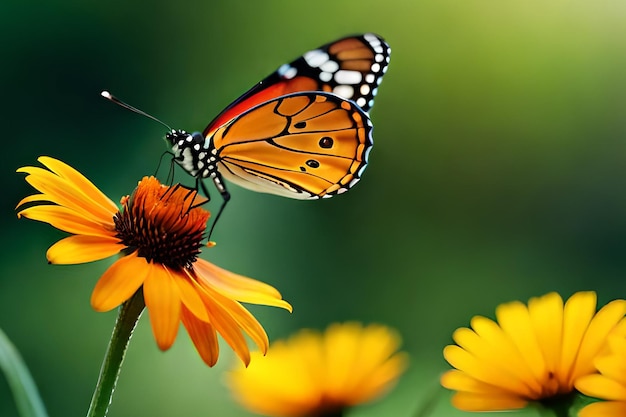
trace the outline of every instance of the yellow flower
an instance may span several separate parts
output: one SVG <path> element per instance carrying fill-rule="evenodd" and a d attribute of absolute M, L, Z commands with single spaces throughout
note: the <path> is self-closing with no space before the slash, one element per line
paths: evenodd
<path fill-rule="evenodd" d="M 517 409 L 525 407 L 529 401 L 539 401 L 574 392 L 574 382 L 580 377 L 594 372 L 593 359 L 605 346 L 607 336 L 619 326 L 626 312 L 626 300 L 616 300 L 608 304 L 596 313 L 596 294 L 592 292 L 577 292 L 563 306 L 563 300 L 558 294 L 552 293 L 530 300 L 527 306 L 520 302 L 513 302 L 500 305 L 496 311 L 497 323 L 484 317 L 476 316 L 471 321 L 472 329 L 461 328 L 454 332 L 453 338 L 457 345 L 447 346 L 444 350 L 445 359 L 456 369 L 445 372 L 440 381 L 444 387 L 457 391 L 452 400 L 454 406 L 465 411 L 488 411 Z"/>
<path fill-rule="evenodd" d="M 254 360 L 247 369 L 240 368 L 229 373 L 227 381 L 234 395 L 243 406 L 253 412 L 269 416 L 294 417 L 300 416 L 317 417 L 334 415 L 347 407 L 373 400 L 389 390 L 406 368 L 408 359 L 406 353 L 398 352 L 400 337 L 396 332 L 382 325 L 371 325 L 364 327 L 358 323 L 351 322 L 343 324 L 332 324 L 323 334 L 310 330 L 301 331 L 287 340 L 273 342 L 265 358 L 255 351 Z"/>
<path fill-rule="evenodd" d="M 587 406 L 580 411 L 579 416 L 580 417 L 626 416 L 626 339 L 624 333 L 617 335 L 612 335 L 609 339 L 609 352 L 599 356 L 594 362 L 597 370 L 601 373 L 584 376 L 580 378 L 576 381 L 576 388 L 581 392 L 586 395 L 606 400 L 608 401 L 594 403 Z"/>
<path fill-rule="evenodd" d="M 150 317 L 151 325 L 158 347 L 163 350 L 169 349 L 175 340 L 180 322 L 184 325 L 203 360 L 211 367 L 217 362 L 219 352 L 216 332 L 220 334 L 246 365 L 250 362 L 250 354 L 244 334 L 248 334 L 262 352 L 268 349 L 268 338 L 262 326 L 240 302 L 277 306 L 291 311 L 291 307 L 275 288 L 261 282 L 229 272 L 197 257 L 201 250 L 209 213 L 196 205 L 203 200 L 195 192 L 178 185 L 169 187 L 162 185 L 154 177 L 145 177 L 130 196 L 123 197 L 121 210 L 86 178 L 76 170 L 62 162 L 49 157 L 40 157 L 38 161 L 48 168 L 24 167 L 17 170 L 28 174 L 25 180 L 41 193 L 25 197 L 18 205 L 18 216 L 48 223 L 59 229 L 74 234 L 59 241 L 49 248 L 46 256 L 51 264 L 75 264 L 99 260 L 119 253 L 124 255 L 111 265 L 96 284 L 91 297 L 91 306 L 98 311 L 108 311 L 120 305 L 141 288 Z M 41 203 L 23 209 L 26 203 Z"/>

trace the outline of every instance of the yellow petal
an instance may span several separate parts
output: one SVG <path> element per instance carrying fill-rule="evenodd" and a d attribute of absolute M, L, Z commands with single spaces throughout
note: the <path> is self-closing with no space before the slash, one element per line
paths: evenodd
<path fill-rule="evenodd" d="M 626 402 L 596 402 L 585 407 L 579 412 L 578 417 L 609 417 L 626 416 Z"/>
<path fill-rule="evenodd" d="M 614 300 L 606 305 L 595 315 L 587 329 L 576 360 L 576 364 L 571 376 L 571 384 L 579 377 L 594 372 L 595 368 L 593 362 L 594 358 L 600 353 L 607 348 L 608 336 L 613 330 L 626 313 L 626 300 Z"/>
<path fill-rule="evenodd" d="M 498 323 L 514 344 L 518 352 L 523 358 L 524 366 L 526 366 L 532 374 L 532 379 L 536 381 L 542 380 L 546 373 L 546 364 L 540 347 L 536 337 L 527 306 L 520 302 L 515 301 L 498 306 L 496 310 L 496 315 Z"/>
<path fill-rule="evenodd" d="M 97 222 L 105 223 L 111 220 L 113 215 L 118 211 L 117 207 L 103 208 L 88 197 L 79 189 L 67 181 L 51 172 L 41 168 L 33 167 L 19 168 L 18 172 L 25 172 L 30 174 L 24 179 L 34 188 L 43 193 L 48 201 L 66 207 L 70 208 L 78 212 L 83 216 Z"/>
<path fill-rule="evenodd" d="M 617 400 L 626 401 L 626 387 L 618 382 L 599 374 L 592 374 L 579 378 L 576 382 L 576 388 L 586 395 L 607 400 Z"/>
<path fill-rule="evenodd" d="M 346 323 L 336 323 L 329 326 L 326 331 L 323 340 L 323 353 L 326 357 L 325 366 L 332 371 L 332 377 L 329 377 L 325 384 L 330 392 L 340 392 L 351 380 L 353 370 L 359 369 L 357 363 L 358 358 L 355 353 L 364 348 L 361 344 L 362 327 L 359 323 L 351 322 Z"/>
<path fill-rule="evenodd" d="M 170 270 L 170 274 L 178 287 L 181 300 L 188 310 L 192 313 L 199 319 L 205 322 L 209 322 L 209 316 L 206 308 L 199 293 L 204 290 L 195 282 L 193 275 L 192 277 L 185 269 L 179 272 Z"/>
<path fill-rule="evenodd" d="M 126 247 L 120 243 L 119 238 L 99 236 L 91 236 L 75 235 L 63 239 L 57 242 L 49 248 L 46 255 L 49 262 L 53 264 L 74 264 L 90 262 L 107 258 L 116 254 Z"/>
<path fill-rule="evenodd" d="M 609 355 L 597 358 L 594 362 L 598 371 L 604 376 L 617 382 L 626 387 L 626 356 L 614 355 Z"/>
<path fill-rule="evenodd" d="M 572 375 L 574 364 L 578 355 L 584 335 L 596 311 L 597 298 L 595 292 L 577 292 L 569 298 L 565 304 L 564 311 L 562 347 L 561 357 L 557 375 L 560 383 L 564 386 L 573 386 L 573 381 L 574 377 Z M 593 371 L 592 358 L 587 358 L 586 370 Z"/>
<path fill-rule="evenodd" d="M 45 156 L 41 156 L 37 160 L 51 170 L 75 185 L 80 190 L 90 199 L 106 211 L 117 211 L 117 206 L 91 182 L 79 172 L 72 167 L 56 159 Z"/>
<path fill-rule="evenodd" d="M 47 202 L 49 201 L 48 197 L 44 194 L 34 194 L 24 197 L 16 206 L 16 211 L 21 206 L 28 203 L 35 202 L 43 201 Z M 18 212 L 18 219 L 20 215 Z"/>
<path fill-rule="evenodd" d="M 452 397 L 452 404 L 457 408 L 461 410 L 477 412 L 481 411 L 485 412 L 492 411 L 511 410 L 524 408 L 527 405 L 527 401 L 517 396 L 510 396 L 502 395 L 498 396 L 475 394 L 459 392 Z"/>
<path fill-rule="evenodd" d="M 150 263 L 149 271 L 143 285 L 144 296 L 145 302 L 149 312 L 153 332 L 158 346 L 161 350 L 165 350 L 169 349 L 175 340 L 180 322 L 181 306 L 180 293 L 168 270 L 159 264 L 154 264 Z"/>
<path fill-rule="evenodd" d="M 226 296 L 241 302 L 279 307 L 292 312 L 292 308 L 290 304 L 283 300 L 281 295 L 274 287 L 256 280 L 239 275 L 218 267 L 202 259 L 199 259 L 195 262 L 194 267 L 200 280 L 207 283 Z"/>
<path fill-rule="evenodd" d="M 372 371 L 368 378 L 360 380 L 361 384 L 356 386 L 349 404 L 355 405 L 372 400 L 382 395 L 392 388 L 401 374 L 408 368 L 409 356 L 404 352 L 399 352 L 377 366 Z"/>
<path fill-rule="evenodd" d="M 291 338 L 288 346 L 282 340 L 274 343 L 271 350 L 266 357 L 261 356 L 260 352 L 253 352 L 252 360 L 248 369 L 242 369 L 227 375 L 227 382 L 232 389 L 237 399 L 257 414 L 272 416 L 302 416 L 315 415 L 314 411 L 323 398 L 324 382 L 310 377 L 309 369 L 318 363 L 311 365 L 300 348 L 310 346 L 306 344 L 292 344 Z M 318 365 L 315 370 L 321 370 Z"/>
<path fill-rule="evenodd" d="M 612 379 L 626 387 L 626 340 L 620 335 L 611 334 L 608 339 L 608 343 L 610 347 L 610 354 L 605 353 L 604 355 L 595 359 L 594 364 L 599 372 L 606 377 Z"/>
<path fill-rule="evenodd" d="M 542 394 L 542 387 L 540 383 L 535 380 L 530 368 L 526 365 L 524 357 L 520 354 L 517 347 L 497 323 L 489 319 L 479 316 L 475 316 L 471 321 L 471 326 L 484 344 L 483 348 L 487 356 L 482 359 L 490 361 L 516 380 L 518 384 L 526 386 L 525 390 L 518 392 L 531 398 L 536 398 Z"/>
<path fill-rule="evenodd" d="M 250 353 L 244 337 L 236 320 L 232 318 L 227 306 L 229 300 L 215 291 L 211 292 L 206 292 L 205 304 L 209 312 L 210 318 L 210 322 L 233 350 L 240 358 L 244 364 L 248 365 L 250 361 Z"/>
<path fill-rule="evenodd" d="M 454 332 L 453 338 L 459 346 L 447 346 L 444 350 L 444 357 L 454 367 L 485 383 L 503 387 L 513 393 L 533 398 L 535 393 L 529 386 L 509 369 L 507 365 L 502 365 L 506 360 L 506 354 L 496 352 L 498 345 L 493 345 L 470 329 L 462 328 Z M 472 321 L 476 323 L 476 316 Z"/>
<path fill-rule="evenodd" d="M 219 346 L 215 329 L 211 324 L 200 320 L 184 306 L 183 306 L 181 314 L 182 321 L 196 349 L 205 363 L 211 367 L 215 365 L 218 359 L 219 353 Z"/>
<path fill-rule="evenodd" d="M 102 276 L 97 283 L 92 293 L 91 300 L 91 304 L 94 310 L 102 312 L 111 310 L 130 298 L 141 286 L 148 272 L 148 265 L 145 258 L 137 257 L 136 252 L 132 254 L 124 257 L 116 261 Z"/>
<path fill-rule="evenodd" d="M 478 394 L 487 394 L 497 396 L 509 396 L 512 394 L 499 386 L 495 386 L 478 380 L 470 376 L 466 373 L 455 369 L 445 372 L 441 377 L 440 382 L 443 387 L 452 390 Z"/>
<path fill-rule="evenodd" d="M 115 230 L 109 225 L 104 225 L 85 218 L 73 210 L 65 207 L 54 205 L 38 205 L 20 211 L 18 215 L 32 220 L 44 222 L 49 224 L 56 228 L 73 234 L 112 237 L 116 234 Z"/>
<path fill-rule="evenodd" d="M 399 334 L 384 326 L 373 324 L 368 326 L 360 328 L 359 345 L 353 356 L 357 358 L 356 363 L 358 364 L 352 372 L 354 383 L 359 385 L 362 388 L 355 387 L 355 391 L 365 390 L 364 385 L 373 385 L 375 379 L 382 379 L 388 368 L 391 362 L 402 361 L 409 358 L 399 359 L 396 358 L 396 353 L 400 347 L 401 341 Z M 378 373 L 381 375 L 374 377 L 374 375 Z"/>
<path fill-rule="evenodd" d="M 552 292 L 541 297 L 529 299 L 528 308 L 531 321 L 537 340 L 542 352 L 545 362 L 546 375 L 549 377 L 556 374 L 561 354 L 562 333 L 563 321 L 563 301 L 559 294 Z M 553 386 L 549 389 L 556 393 L 558 390 L 558 381 L 554 380 Z"/>
<path fill-rule="evenodd" d="M 443 354 L 448 363 L 459 370 L 486 384 L 498 386 L 508 390 L 513 394 L 519 392 L 520 389 L 524 389 L 524 387 L 514 386 L 508 377 L 497 370 L 490 370 L 490 365 L 484 363 L 471 354 L 466 350 L 456 345 L 449 345 L 444 348 Z"/>

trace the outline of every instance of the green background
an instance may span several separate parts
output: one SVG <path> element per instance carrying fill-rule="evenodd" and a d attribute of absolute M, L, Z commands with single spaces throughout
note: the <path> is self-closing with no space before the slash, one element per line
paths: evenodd
<path fill-rule="evenodd" d="M 89 306 L 90 291 L 111 260 L 76 266 L 47 266 L 44 251 L 64 234 L 44 224 L 15 219 L 14 208 L 19 199 L 33 192 L 14 169 L 35 163 L 39 155 L 55 156 L 80 170 L 115 200 L 130 192 L 141 176 L 152 174 L 165 147 L 162 126 L 117 107 L 98 96 L 103 88 L 180 129 L 200 130 L 230 101 L 282 64 L 315 47 L 348 34 L 372 31 L 384 36 L 392 48 L 392 61 L 373 108 L 375 145 L 364 180 L 346 195 L 324 201 L 302 202 L 230 187 L 233 198 L 213 236 L 219 246 L 204 252 L 205 260 L 275 285 L 294 307 L 294 314 L 267 307 L 251 307 L 274 341 L 304 327 L 322 328 L 334 321 L 382 322 L 400 330 L 412 365 L 392 394 L 379 402 L 352 410 L 351 416 L 412 416 L 420 403 L 436 389 L 439 374 L 449 368 L 440 354 L 455 328 L 467 325 L 473 314 L 492 315 L 498 303 L 559 291 L 565 298 L 579 290 L 597 290 L 600 302 L 626 297 L 626 117 L 626 2 L 538 0 L 310 1 L 147 2 L 114 0 L 103 2 L 6 0 L 0 3 L 2 151 L 0 155 L 2 251 L 0 266 L 0 325 L 20 350 L 31 369 L 51 416 L 85 416 L 116 312 L 96 313 Z M 109 416 L 249 416 L 232 402 L 223 383 L 223 374 L 236 359 L 225 345 L 217 368 L 205 367 L 182 328 L 174 347 L 164 354 L 157 349 L 145 316 L 133 338 Z M 17 415 L 6 382 L 0 377 L 0 417 Z M 442 392 L 433 416 L 462 416 L 448 405 L 448 392 Z M 179 171 L 177 179 L 192 182 Z"/>

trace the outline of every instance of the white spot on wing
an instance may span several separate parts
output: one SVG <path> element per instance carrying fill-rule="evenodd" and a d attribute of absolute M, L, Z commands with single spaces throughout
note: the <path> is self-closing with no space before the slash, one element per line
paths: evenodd
<path fill-rule="evenodd" d="M 323 63 L 320 67 L 321 71 L 328 72 L 332 73 L 336 72 L 339 68 L 339 64 L 335 61 L 331 60 L 326 61 L 328 62 Z"/>
<path fill-rule="evenodd" d="M 347 99 L 351 99 L 353 97 L 354 93 L 354 89 L 352 86 L 348 85 L 338 85 L 333 89 L 333 93 L 334 93 L 342 97 Z"/>
<path fill-rule="evenodd" d="M 286 79 L 291 79 L 295 77 L 297 73 L 297 69 L 287 64 L 285 64 L 279 68 L 278 72 L 280 76 Z"/>
<path fill-rule="evenodd" d="M 337 83 L 342 84 L 357 84 L 361 82 L 362 78 L 362 74 L 358 71 L 346 70 L 340 70 L 335 73 L 334 78 Z"/>
<path fill-rule="evenodd" d="M 363 84 L 365 85 L 361 85 L 360 89 L 360 93 L 363 95 L 367 95 L 370 91 L 370 89 L 369 85 Z"/>
<path fill-rule="evenodd" d="M 320 50 L 315 50 L 307 52 L 303 56 L 308 65 L 316 68 L 323 64 L 329 60 L 329 56 L 327 53 Z"/>
<path fill-rule="evenodd" d="M 324 82 L 329 82 L 332 78 L 332 73 L 328 72 L 321 72 L 319 76 L 320 80 Z"/>

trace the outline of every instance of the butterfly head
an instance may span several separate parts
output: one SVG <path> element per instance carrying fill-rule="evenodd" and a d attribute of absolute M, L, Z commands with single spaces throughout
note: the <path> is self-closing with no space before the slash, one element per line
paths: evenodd
<path fill-rule="evenodd" d="M 200 132 L 188 133 L 183 130 L 172 130 L 166 134 L 166 140 L 172 147 L 172 151 L 174 154 L 174 160 L 186 171 L 192 176 L 201 178 L 212 177 L 216 175 L 216 158 L 212 150 L 211 141 L 203 136 Z"/>

